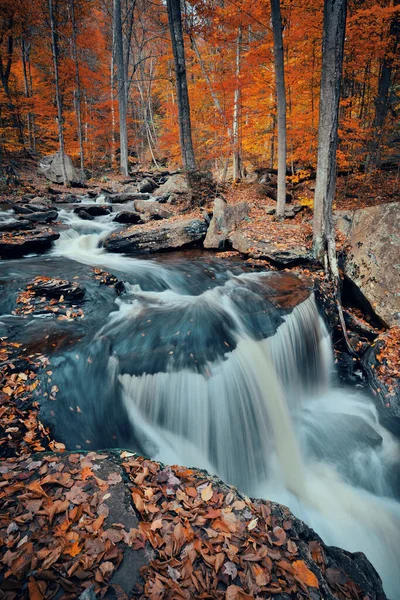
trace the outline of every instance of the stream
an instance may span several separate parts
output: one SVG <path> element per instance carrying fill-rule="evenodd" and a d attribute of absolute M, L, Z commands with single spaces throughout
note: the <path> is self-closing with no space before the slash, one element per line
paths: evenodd
<path fill-rule="evenodd" d="M 269 499 L 289 506 L 293 513 L 313 528 L 327 544 L 365 553 L 382 578 L 387 596 L 393 600 L 400 597 L 400 514 L 399 441 L 380 425 L 375 407 L 361 384 L 343 384 L 337 377 L 329 335 L 312 295 L 293 306 L 275 302 L 281 279 L 284 288 L 278 296 L 284 299 L 291 276 L 274 272 L 255 272 L 239 260 L 222 260 L 207 252 L 189 251 L 137 258 L 107 253 L 100 242 L 118 225 L 111 221 L 112 214 L 86 222 L 68 210 L 61 210 L 62 234 L 48 254 L 0 262 L 0 279 L 4 290 L 0 299 L 0 334 L 50 356 L 52 381 L 59 389 L 56 401 L 41 399 L 41 418 L 54 428 L 55 437 L 70 449 L 128 448 L 162 462 L 204 468 L 253 497 Z M 77 282 L 85 289 L 84 318 L 72 322 L 57 319 L 54 314 L 34 314 L 26 318 L 12 314 L 18 293 L 38 274 Z M 124 290 L 118 297 L 113 288 L 99 284 L 93 275 L 93 267 L 104 269 L 124 282 Z"/>

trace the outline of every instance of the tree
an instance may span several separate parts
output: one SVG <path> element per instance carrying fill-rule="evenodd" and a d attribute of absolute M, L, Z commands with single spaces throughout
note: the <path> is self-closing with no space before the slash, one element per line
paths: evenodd
<path fill-rule="evenodd" d="M 271 0 L 271 12 L 273 29 L 274 45 L 274 57 L 276 86 L 277 106 L 278 138 L 278 175 L 277 206 L 276 213 L 278 218 L 284 218 L 286 199 L 286 156 L 287 152 L 286 133 L 286 98 L 284 68 L 283 38 L 282 33 L 282 25 L 280 5 L 280 0 Z"/>
<path fill-rule="evenodd" d="M 389 94 L 390 88 L 393 82 L 394 67 L 398 49 L 400 42 L 400 9 L 393 14 L 389 30 L 389 42 L 380 67 L 378 90 L 375 99 L 375 115 L 372 130 L 372 138 L 369 144 L 369 152 L 366 163 L 366 171 L 371 171 L 376 167 L 379 162 L 381 140 L 382 140 L 384 126 L 389 106 Z M 399 5 L 399 0 L 395 0 L 395 4 Z"/>
<path fill-rule="evenodd" d="M 340 91 L 343 59 L 346 19 L 347 0 L 324 0 L 324 12 L 321 85 L 320 97 L 316 186 L 314 198 L 313 245 L 315 257 L 324 265 L 325 271 L 332 282 L 337 306 L 338 313 L 346 343 L 351 352 L 351 348 L 347 335 L 340 298 L 340 281 L 336 255 L 336 248 L 332 209 L 336 188 L 336 178 L 339 110 Z"/>
<path fill-rule="evenodd" d="M 76 86 L 75 97 L 75 102 L 77 122 L 78 138 L 79 143 L 80 161 L 81 176 L 84 177 L 84 159 L 83 136 L 82 126 L 81 95 L 81 88 L 79 66 L 77 47 L 77 24 L 75 14 L 75 0 L 70 0 L 70 12 L 72 28 L 72 52 L 75 68 L 75 82 Z"/>
<path fill-rule="evenodd" d="M 241 66 L 242 27 L 239 25 L 236 43 L 236 69 L 235 73 L 236 79 L 236 85 L 234 95 L 233 124 L 232 130 L 233 140 L 233 180 L 236 181 L 240 180 L 242 176 L 242 166 L 240 140 L 240 122 L 241 100 L 240 78 Z"/>
<path fill-rule="evenodd" d="M 117 67 L 118 97 L 120 134 L 120 166 L 121 174 L 128 176 L 128 146 L 127 123 L 127 110 L 128 92 L 127 67 L 124 54 L 123 41 L 122 19 L 121 10 L 121 0 L 113 0 L 113 5 L 114 49 Z"/>
<path fill-rule="evenodd" d="M 59 140 L 59 150 L 61 157 L 61 165 L 63 181 L 64 186 L 68 184 L 65 165 L 65 150 L 63 126 L 63 108 L 59 82 L 58 49 L 58 36 L 56 20 L 53 3 L 53 0 L 49 0 L 49 11 L 51 31 L 53 65 L 54 69 L 54 76 L 55 90 L 57 109 L 57 116 Z"/>
<path fill-rule="evenodd" d="M 178 110 L 181 152 L 184 165 L 190 181 L 190 173 L 196 171 L 196 162 L 193 148 L 189 99 L 186 74 L 186 65 L 183 34 L 180 0 L 167 0 L 168 20 L 174 57 Z"/>

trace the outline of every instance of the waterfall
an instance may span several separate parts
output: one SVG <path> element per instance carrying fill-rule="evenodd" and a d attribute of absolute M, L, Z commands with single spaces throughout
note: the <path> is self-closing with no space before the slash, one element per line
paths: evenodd
<path fill-rule="evenodd" d="M 88 265 L 100 266 L 125 279 L 125 293 L 115 300 L 115 308 L 78 353 L 89 357 L 91 362 L 70 360 L 72 366 L 64 372 L 69 384 L 57 383 L 60 390 L 68 388 L 65 401 L 67 409 L 75 401 L 80 407 L 79 424 L 86 418 L 90 434 L 108 426 L 103 415 L 112 413 L 116 426 L 130 430 L 130 446 L 161 462 L 205 468 L 249 495 L 285 503 L 321 535 L 325 542 L 353 551 L 363 551 L 381 575 L 387 595 L 396 600 L 400 586 L 400 551 L 398 543 L 400 528 L 400 503 L 395 499 L 400 455 L 399 441 L 380 425 L 376 410 L 369 397 L 361 391 L 339 386 L 334 372 L 333 352 L 327 330 L 311 293 L 291 302 L 289 274 L 249 273 L 231 263 L 188 261 L 146 260 L 105 253 L 101 241 L 116 226 L 109 217 L 100 217 L 94 225 L 69 214 L 63 219 L 73 229 L 63 232 L 52 253 Z M 279 302 L 275 290 L 280 280 L 285 283 Z M 63 405 L 60 391 L 57 406 Z M 118 425 L 118 412 L 124 424 Z M 114 410 L 106 412 L 111 402 Z"/>

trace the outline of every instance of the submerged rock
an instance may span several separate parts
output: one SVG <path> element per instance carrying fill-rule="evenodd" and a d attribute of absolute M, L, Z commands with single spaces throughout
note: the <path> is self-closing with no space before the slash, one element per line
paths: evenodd
<path fill-rule="evenodd" d="M 60 586 L 76 599 L 90 589 L 97 592 L 97 596 L 125 598 L 195 598 L 199 597 L 250 600 L 254 598 L 294 598 L 307 597 L 316 600 L 361 599 L 386 600 L 379 576 L 362 553 L 352 553 L 326 545 L 316 533 L 283 506 L 269 501 L 250 499 L 205 471 L 174 466 L 168 467 L 125 451 L 105 451 L 100 453 L 50 453 L 3 461 L 0 467 L 8 482 L 2 493 L 7 499 L 0 521 L 0 535 L 5 539 L 18 535 L 19 543 L 9 548 L 4 543 L 0 550 L 0 570 L 3 576 L 7 573 L 7 588 L 9 598 L 28 598 L 28 590 L 39 589 L 51 598 Z M 61 542 L 60 534 L 68 514 L 68 532 Z M 30 513 L 30 519 L 21 519 L 20 515 Z"/>
<path fill-rule="evenodd" d="M 356 285 L 371 305 L 376 314 L 386 323 L 391 326 L 400 324 L 400 289 L 399 285 L 400 229 L 400 203 L 393 202 L 354 211 L 339 211 L 335 218 L 337 226 L 348 238 L 350 246 L 344 257 L 344 272 Z"/>
<path fill-rule="evenodd" d="M 50 229 L 35 229 L 31 231 L 20 231 L 18 234 L 7 232 L 0 233 L 0 257 L 5 258 L 12 258 L 22 256 L 31 253 L 42 253 L 50 249 L 53 241 L 59 238 L 59 234 Z"/>
<path fill-rule="evenodd" d="M 230 233 L 234 228 L 238 226 L 240 222 L 248 216 L 249 211 L 249 207 L 247 203 L 243 202 L 233 205 L 228 205 L 224 199 L 220 198 L 215 198 L 213 208 L 213 214 L 204 243 L 204 247 L 210 249 L 219 249 L 224 247 Z"/>
<path fill-rule="evenodd" d="M 199 219 L 189 219 L 181 221 L 177 221 L 170 223 L 163 223 L 152 228 L 137 227 L 133 226 L 113 233 L 105 240 L 104 245 L 107 250 L 113 252 L 138 253 L 155 252 L 176 249 L 176 248 L 187 247 L 203 240 L 206 234 L 207 226 L 205 222 Z"/>

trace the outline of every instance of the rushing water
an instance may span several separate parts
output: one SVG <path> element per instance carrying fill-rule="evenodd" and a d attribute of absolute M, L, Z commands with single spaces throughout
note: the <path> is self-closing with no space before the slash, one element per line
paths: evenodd
<path fill-rule="evenodd" d="M 10 315 L 2 318 L 3 329 L 41 344 L 62 334 L 69 343 L 57 346 L 51 358 L 59 393 L 56 405 L 41 408 L 69 447 L 128 446 L 164 462 L 206 468 L 252 496 L 266 498 L 286 504 L 321 535 L 326 543 L 365 553 L 381 575 L 388 597 L 396 600 L 400 586 L 400 509 L 398 487 L 399 442 L 379 424 L 377 413 L 370 399 L 357 389 L 346 389 L 337 383 L 329 337 L 312 296 L 291 310 L 276 306 L 276 285 L 280 275 L 272 273 L 250 273 L 239 263 L 228 263 L 204 256 L 193 258 L 160 256 L 157 260 L 137 259 L 106 253 L 100 242 L 115 226 L 109 215 L 89 222 L 62 210 L 62 220 L 67 227 L 49 255 L 8 262 L 11 275 L 3 280 L 13 293 L 35 274 L 80 278 L 88 291 L 83 322 L 63 324 L 51 318 L 23 320 Z M 101 290 L 89 282 L 88 273 L 90 266 L 102 267 L 125 281 L 125 291 L 117 300 L 111 290 Z M 2 301 L 6 313 L 12 304 Z"/>

